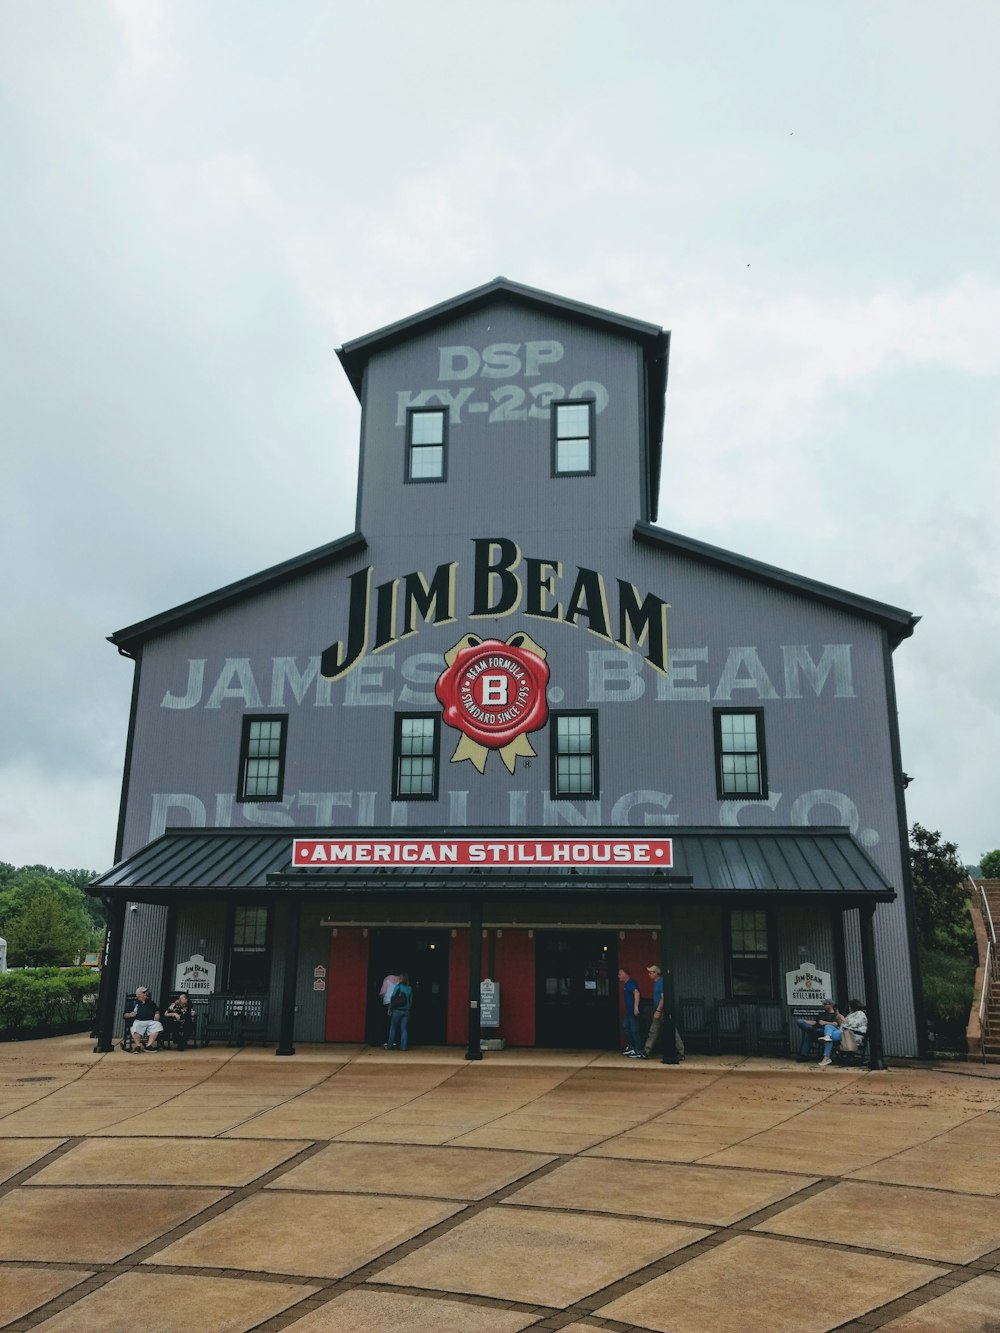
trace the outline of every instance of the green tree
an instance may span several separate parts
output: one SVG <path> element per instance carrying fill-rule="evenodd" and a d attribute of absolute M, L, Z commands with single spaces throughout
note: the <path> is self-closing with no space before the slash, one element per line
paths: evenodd
<path fill-rule="evenodd" d="M 87 933 L 91 940 L 89 947 L 94 948 L 106 926 L 106 911 L 99 899 L 89 897 L 83 892 L 84 886 L 95 877 L 95 872 L 82 869 L 58 870 L 42 865 L 15 867 L 9 863 L 0 862 L 0 935 L 10 929 L 10 923 L 23 911 L 33 895 L 45 886 L 56 892 L 70 915 L 76 918 L 81 912 L 87 921 Z"/>
<path fill-rule="evenodd" d="M 80 952 L 85 946 L 89 931 L 89 922 L 81 904 L 69 904 L 52 884 L 42 882 L 29 896 L 21 909 L 6 926 L 9 962 L 14 966 L 31 967 L 70 965 L 76 963 Z"/>
<path fill-rule="evenodd" d="M 984 878 L 1000 878 L 1000 849 L 987 852 L 982 855 L 980 861 L 980 876 Z"/>
<path fill-rule="evenodd" d="M 37 965 L 32 960 L 39 958 L 61 965 L 72 964 L 103 927 L 94 921 L 86 898 L 80 889 L 49 867 L 27 866 L 15 869 L 7 863 L 0 863 L 0 932 L 8 941 L 11 966 Z M 50 948 L 41 933 L 48 923 L 54 932 Z M 38 898 L 43 900 L 42 905 L 30 910 Z M 19 925 L 27 914 L 27 924 Z"/>
<path fill-rule="evenodd" d="M 939 831 L 931 832 L 915 822 L 910 833 L 910 858 L 915 897 L 917 929 L 921 945 L 926 949 L 938 949 L 953 954 L 974 957 L 975 939 L 969 911 L 969 886 L 967 874 L 957 855 L 957 845 L 943 840 Z"/>
<path fill-rule="evenodd" d="M 924 1002 L 928 1016 L 933 1020 L 940 1037 L 942 1024 L 963 1029 L 973 998 L 976 950 L 975 935 L 969 911 L 969 882 L 965 867 L 958 861 L 956 844 L 944 841 L 941 835 L 914 823 L 910 835 L 910 858 L 913 882 Z M 958 1050 L 963 1039 L 953 1031 L 946 1041 L 955 1041 Z"/>

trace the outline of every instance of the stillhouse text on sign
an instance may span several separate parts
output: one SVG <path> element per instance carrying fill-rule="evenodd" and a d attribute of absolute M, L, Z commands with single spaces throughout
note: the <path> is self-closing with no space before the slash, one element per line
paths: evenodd
<path fill-rule="evenodd" d="M 401 839 L 366 840 L 293 839 L 293 862 L 294 866 L 353 867 L 372 865 L 419 864 L 430 866 L 588 866 L 611 865 L 630 868 L 669 869 L 672 865 L 672 839 L 629 839 L 615 840 L 591 838 L 474 840 L 466 839 Z"/>

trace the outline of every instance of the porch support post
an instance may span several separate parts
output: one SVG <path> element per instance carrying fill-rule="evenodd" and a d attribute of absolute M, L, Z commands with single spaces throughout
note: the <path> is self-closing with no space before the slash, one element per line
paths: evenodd
<path fill-rule="evenodd" d="M 285 923 L 285 952 L 281 1011 L 278 1047 L 275 1052 L 277 1056 L 291 1056 L 295 1054 L 293 1040 L 301 916 L 301 898 L 290 895 L 287 901 Z"/>
<path fill-rule="evenodd" d="M 844 920 L 844 908 L 839 906 L 831 909 L 831 923 L 833 947 L 835 992 L 833 997 L 845 1014 L 848 997 L 848 990 Z"/>
<path fill-rule="evenodd" d="M 465 1060 L 482 1060 L 480 998 L 482 939 L 482 906 L 480 900 L 476 899 L 469 904 L 469 982 L 468 1005 L 468 1043 Z"/>
<path fill-rule="evenodd" d="M 665 894 L 661 899 L 660 923 L 661 967 L 663 986 L 663 1009 L 661 1031 L 662 1052 L 661 1061 L 674 1066 L 679 1063 L 676 1047 L 676 996 L 674 963 L 673 904 Z"/>
<path fill-rule="evenodd" d="M 865 993 L 864 1000 L 868 1023 L 868 1061 L 870 1070 L 884 1070 L 886 1066 L 884 1061 L 878 979 L 873 927 L 875 903 L 867 902 L 860 905 L 859 910 L 862 962 Z"/>
<path fill-rule="evenodd" d="M 161 1005 L 165 1008 L 173 994 L 173 983 L 175 972 L 172 965 L 174 961 L 178 910 L 176 902 L 172 902 L 168 904 L 165 930 L 164 949 L 159 989 L 156 993 L 160 999 Z"/>
<path fill-rule="evenodd" d="M 126 900 L 117 896 L 105 901 L 109 912 L 101 974 L 101 983 L 98 1002 L 97 1045 L 93 1048 L 95 1053 L 105 1053 L 113 1051 L 116 1020 L 115 1011 L 120 978 L 122 948 Z"/>

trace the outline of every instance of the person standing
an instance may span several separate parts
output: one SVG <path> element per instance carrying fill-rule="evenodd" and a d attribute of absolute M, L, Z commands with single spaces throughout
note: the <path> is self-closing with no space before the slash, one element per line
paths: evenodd
<path fill-rule="evenodd" d="M 643 1049 L 639 1052 L 640 1058 L 646 1059 L 651 1056 L 662 1026 L 664 1004 L 662 971 L 658 965 L 647 965 L 646 971 L 653 981 L 653 1010 L 650 1026 Z M 674 1040 L 676 1053 L 679 1060 L 683 1060 L 685 1056 L 685 1047 L 682 1039 L 675 1026 L 674 1031 Z"/>
<path fill-rule="evenodd" d="M 618 979 L 622 983 L 625 1013 L 622 1023 L 626 1038 L 626 1045 L 623 1054 L 630 1058 L 640 1059 L 641 1035 L 639 1020 L 640 991 L 638 985 L 627 969 L 621 968 L 618 972 Z"/>
<path fill-rule="evenodd" d="M 387 1026 L 386 1031 L 388 1040 L 389 1024 L 391 1019 L 390 1000 L 393 992 L 400 981 L 399 974 L 389 973 L 384 978 L 381 984 L 379 995 L 380 1002 L 384 1005 L 385 1009 Z"/>
<path fill-rule="evenodd" d="M 403 972 L 399 974 L 398 982 L 389 996 L 389 1009 L 390 1019 L 389 1038 L 385 1046 L 388 1051 L 397 1047 L 404 1052 L 408 1050 L 408 1022 L 413 1000 L 413 992 L 410 985 L 408 973 Z"/>

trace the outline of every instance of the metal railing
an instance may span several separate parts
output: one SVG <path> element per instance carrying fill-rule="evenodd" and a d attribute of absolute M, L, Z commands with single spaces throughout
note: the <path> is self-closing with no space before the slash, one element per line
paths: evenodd
<path fill-rule="evenodd" d="M 990 1035 L 990 1024 L 989 1001 L 995 986 L 1000 988 L 1000 959 L 998 959 L 996 932 L 988 900 L 985 891 L 981 885 L 976 885 L 980 901 L 978 905 L 986 937 L 986 946 L 982 964 L 982 978 L 979 1008 L 980 1042 L 982 1054 L 985 1059 L 987 1039 Z"/>

